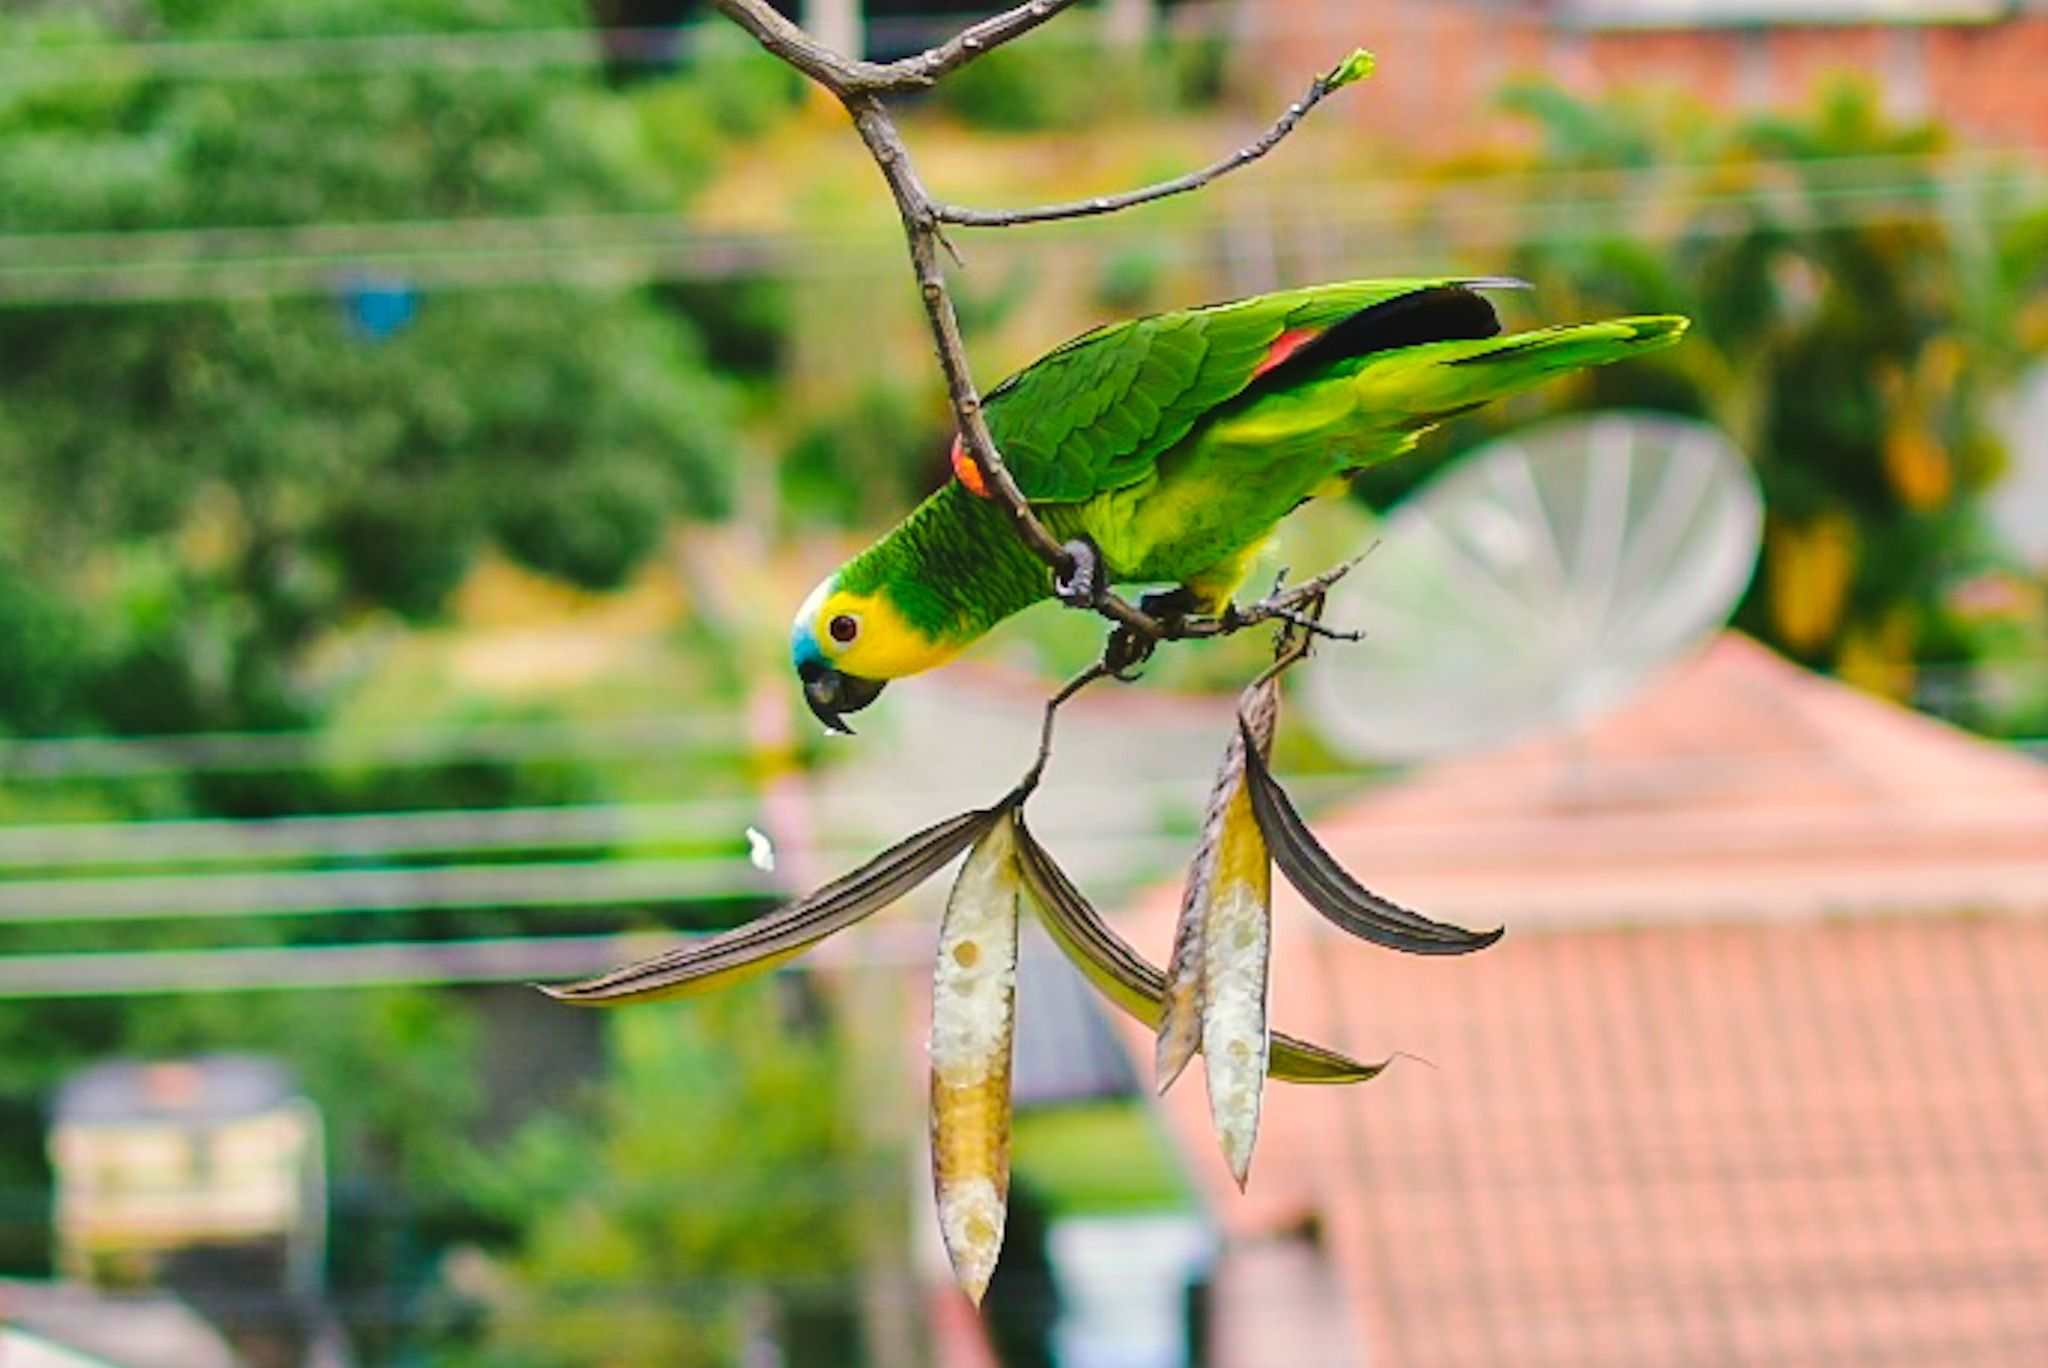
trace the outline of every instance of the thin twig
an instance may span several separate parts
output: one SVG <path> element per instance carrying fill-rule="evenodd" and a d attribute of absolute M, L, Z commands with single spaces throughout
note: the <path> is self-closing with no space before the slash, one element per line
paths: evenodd
<path fill-rule="evenodd" d="M 1300 629 L 1304 617 L 1311 619 L 1310 634 L 1347 638 L 1353 635 L 1322 627 L 1316 618 L 1328 589 L 1349 574 L 1363 560 L 1362 556 L 1342 562 L 1291 588 L 1278 588 L 1266 597 L 1248 606 L 1228 610 L 1221 617 L 1188 619 L 1176 638 L 1200 638 L 1226 635 L 1266 621 L 1282 620 Z"/>
<path fill-rule="evenodd" d="M 1044 708 L 1039 746 L 1033 763 L 1013 791 L 1016 801 L 1021 801 L 1037 787 L 1051 754 L 1055 715 L 1061 706 L 1088 685 L 1114 673 L 1104 662 L 1098 662 L 1071 679 L 1048 700 Z"/>
<path fill-rule="evenodd" d="M 940 202 L 933 206 L 939 222 L 970 227 L 1006 227 L 1103 215 L 1200 189 L 1221 177 L 1265 156 L 1284 139 L 1315 105 L 1343 83 L 1335 79 L 1344 69 L 1316 77 L 1309 87 L 1259 138 L 1204 168 L 1153 185 L 1115 194 L 1026 209 L 982 210 Z"/>
<path fill-rule="evenodd" d="M 770 52 L 843 100 L 850 96 L 920 89 L 931 86 L 938 78 L 1037 27 L 1073 5 L 1077 0 L 1032 0 L 971 26 L 943 44 L 891 63 L 879 64 L 840 54 L 822 44 L 763 0 L 714 0 L 718 8 Z"/>
<path fill-rule="evenodd" d="M 994 48 L 1022 36 L 1074 4 L 1077 0 L 1033 0 L 970 26 L 952 39 L 924 52 L 887 65 L 884 69 L 890 76 L 893 90 L 929 86 L 942 76 L 978 58 Z"/>

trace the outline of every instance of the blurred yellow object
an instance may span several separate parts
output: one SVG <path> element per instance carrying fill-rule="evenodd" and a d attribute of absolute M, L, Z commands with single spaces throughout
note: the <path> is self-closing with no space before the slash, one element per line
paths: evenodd
<path fill-rule="evenodd" d="M 1954 487 L 1952 466 L 1947 451 L 1924 422 L 1915 421 L 1894 426 L 1887 434 L 1883 450 L 1884 465 L 1893 488 L 1907 507 L 1921 511 L 1933 510 L 1948 500 Z"/>
<path fill-rule="evenodd" d="M 2016 321 L 2015 334 L 2022 349 L 2030 353 L 2048 347 L 2048 293 L 2043 293 L 2022 308 Z"/>
<path fill-rule="evenodd" d="M 1912 654 L 1917 635 L 1911 610 L 1902 606 L 1890 611 L 1878 624 L 1853 626 L 1844 632 L 1835 663 L 1839 678 L 1865 691 L 1902 702 L 1910 693 L 1914 677 Z"/>
<path fill-rule="evenodd" d="M 1828 512 L 1801 525 L 1773 520 L 1766 533 L 1769 603 L 1772 620 L 1785 640 L 1800 651 L 1816 651 L 1834 632 L 1840 621 L 1848 584 L 1855 566 L 1857 545 L 1855 526 L 1842 512 Z"/>
<path fill-rule="evenodd" d="M 1923 346 L 1916 369 L 1915 380 L 1919 397 L 1930 406 L 1945 404 L 1954 391 L 1968 360 L 1964 345 L 1955 335 L 1944 334 L 1935 337 Z"/>

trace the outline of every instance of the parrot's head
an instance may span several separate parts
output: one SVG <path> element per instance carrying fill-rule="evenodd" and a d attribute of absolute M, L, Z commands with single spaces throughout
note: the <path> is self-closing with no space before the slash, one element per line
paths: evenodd
<path fill-rule="evenodd" d="M 957 652 L 959 645 L 934 639 L 912 625 L 897 604 L 885 579 L 864 590 L 847 584 L 844 569 L 821 582 L 798 609 L 791 631 L 791 660 L 810 710 L 832 731 L 851 733 L 842 715 L 865 708 L 877 698 L 889 680 L 937 666 Z"/>

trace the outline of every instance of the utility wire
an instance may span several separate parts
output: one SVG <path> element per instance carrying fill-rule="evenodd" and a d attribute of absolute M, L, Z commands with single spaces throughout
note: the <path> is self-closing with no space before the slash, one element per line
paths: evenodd
<path fill-rule="evenodd" d="M 148 736 L 31 738 L 0 741 L 0 781 L 142 777 L 168 774 L 247 773 L 308 770 L 328 766 L 397 768 L 431 766 L 464 761 L 533 761 L 639 757 L 677 752 L 728 753 L 734 750 L 738 719 L 730 715 L 694 715 L 575 721 L 505 722 L 266 732 L 238 732 Z"/>
<path fill-rule="evenodd" d="M 0 956 L 0 1000 L 92 996 L 128 996 L 233 991 L 263 991 L 526 982 L 580 978 L 675 945 L 689 933 L 662 932 L 614 935 L 394 941 L 358 944 Z M 868 928 L 853 941 L 838 937 L 807 953 L 804 962 L 813 967 L 894 969 L 927 964 L 932 951 L 927 927 Z"/>
<path fill-rule="evenodd" d="M 525 217 L 0 235 L 0 306 L 162 301 L 254 295 L 329 294 L 368 283 L 455 289 L 553 283 L 616 289 L 652 280 L 752 278 L 791 267 L 861 274 L 887 241 L 879 224 L 872 232 L 708 233 L 669 213 L 624 212 Z M 1690 214 L 1689 236 L 1730 236 L 1749 230 L 1741 211 L 1774 210 L 1791 223 L 1814 228 L 1922 221 L 1960 215 L 1986 223 L 2042 212 L 2048 180 L 1986 154 L 1946 161 L 1939 170 L 1915 158 L 1774 164 L 1796 187 L 1777 181 L 1716 191 L 1678 184 L 1703 168 L 1504 176 L 1462 181 L 1415 180 L 1269 190 L 1262 203 L 1158 207 L 1147 221 L 1068 224 L 1039 232 L 1175 239 L 1263 222 L 1277 231 L 1368 232 L 1378 236 L 1454 233 L 1462 245 L 1520 241 L 1530 236 L 1598 237 L 1645 211 Z"/>
<path fill-rule="evenodd" d="M 140 75 L 183 80 L 260 81 L 310 77 L 380 76 L 422 72 L 449 74 L 556 68 L 587 71 L 604 64 L 666 68 L 698 51 L 710 22 L 663 27 L 597 26 L 499 30 L 475 29 L 359 34 L 54 43 L 0 47 L 0 81 L 19 89 L 62 87 Z M 917 47 L 978 17 L 962 13 L 956 21 L 943 16 L 881 16 L 862 25 L 871 47 Z M 1101 38 L 1070 28 L 1049 34 L 1052 45 L 1106 47 Z M 1175 36 L 1222 30 L 1221 15 L 1215 19 L 1175 20 Z"/>

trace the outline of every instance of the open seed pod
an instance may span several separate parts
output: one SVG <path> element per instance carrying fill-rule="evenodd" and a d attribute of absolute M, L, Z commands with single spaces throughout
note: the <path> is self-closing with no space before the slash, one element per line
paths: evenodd
<path fill-rule="evenodd" d="M 1019 866 L 1030 903 L 1055 943 L 1084 976 L 1106 998 L 1149 1029 L 1157 1030 L 1164 1011 L 1165 976 L 1112 930 L 1028 829 L 1020 813 L 1015 822 Z M 1270 1077 L 1287 1083 L 1330 1084 L 1362 1082 L 1380 1075 L 1387 1062 L 1368 1063 L 1281 1033 L 1273 1033 L 1269 1063 Z"/>
<path fill-rule="evenodd" d="M 1200 839 L 1189 870 L 1170 963 L 1155 1056 L 1158 1085 L 1163 1092 L 1179 1075 L 1199 1045 L 1207 1060 L 1205 1073 L 1212 1120 L 1238 1186 L 1245 1184 L 1256 1137 L 1267 1065 L 1271 934 L 1271 858 L 1251 805 L 1246 780 L 1247 754 L 1269 748 L 1277 716 L 1278 680 L 1269 673 L 1247 689 L 1240 702 L 1240 726 L 1230 737 L 1207 805 Z"/>
<path fill-rule="evenodd" d="M 976 842 L 956 879 L 941 923 L 932 989 L 930 1045 L 930 1138 L 935 1201 L 942 1238 L 960 1286 L 978 1306 L 996 1265 L 1005 1223 L 1010 1166 L 1011 1086 L 1016 993 L 1018 912 L 1021 891 L 1012 813 L 1006 812 Z"/>

